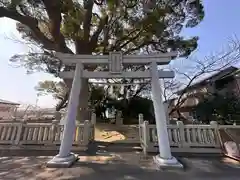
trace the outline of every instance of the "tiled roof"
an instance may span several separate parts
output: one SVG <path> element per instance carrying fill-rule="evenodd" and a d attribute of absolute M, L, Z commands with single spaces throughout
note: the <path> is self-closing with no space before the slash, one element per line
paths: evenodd
<path fill-rule="evenodd" d="M 192 82 L 192 84 L 187 88 L 191 88 L 196 86 L 203 82 L 208 80 L 222 73 L 223 74 L 222 77 L 226 77 L 225 76 L 235 72 L 235 73 L 239 73 L 238 72 L 240 68 L 238 67 L 240 66 L 236 64 L 233 66 L 229 66 L 220 71 L 217 72 L 213 72 L 200 77 L 201 78 L 194 79 L 196 80 Z M 177 91 L 177 93 L 181 93 L 185 88 L 181 88 L 183 89 Z"/>
<path fill-rule="evenodd" d="M 0 100 L 0 104 L 8 104 L 15 105 L 19 105 L 21 104 L 17 103 L 5 100 L 1 99 Z"/>

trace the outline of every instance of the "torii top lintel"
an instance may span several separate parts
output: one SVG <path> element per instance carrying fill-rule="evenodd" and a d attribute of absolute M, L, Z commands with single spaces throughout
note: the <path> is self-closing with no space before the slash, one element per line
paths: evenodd
<path fill-rule="evenodd" d="M 68 64 L 70 65 L 74 64 L 83 65 L 104 65 L 104 64 L 109 66 L 109 72 L 93 71 L 83 70 L 82 77 L 91 78 L 124 78 L 122 77 L 129 78 L 147 78 L 151 77 L 151 73 L 149 70 L 141 71 L 129 72 L 124 70 L 123 66 L 127 64 L 132 65 L 144 65 L 149 64 L 153 62 L 159 64 L 157 65 L 162 65 L 167 64 L 171 61 L 172 57 L 176 55 L 176 53 L 157 54 L 149 55 L 124 55 L 120 52 L 112 52 L 108 55 L 73 55 L 69 54 L 57 53 L 56 55 L 64 64 Z M 162 71 L 162 69 L 159 73 L 159 77 L 164 78 L 170 78 L 174 77 L 174 72 L 170 71 Z M 59 74 L 63 78 L 74 78 L 74 71 L 64 71 Z"/>
<path fill-rule="evenodd" d="M 148 64 L 152 62 L 156 62 L 159 65 L 164 65 L 169 64 L 172 58 L 176 57 L 177 53 L 175 52 L 165 53 L 161 53 L 146 55 L 123 55 L 122 52 L 110 52 L 109 55 L 86 55 L 72 54 L 68 54 L 57 52 L 56 57 L 60 59 L 64 64 L 75 64 L 80 63 L 88 65 L 89 64 L 109 64 L 112 60 L 116 60 L 120 63 L 124 64 L 141 65 Z"/>

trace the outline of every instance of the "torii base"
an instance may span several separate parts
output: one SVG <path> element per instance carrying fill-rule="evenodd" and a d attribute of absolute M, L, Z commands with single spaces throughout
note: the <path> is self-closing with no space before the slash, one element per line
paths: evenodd
<path fill-rule="evenodd" d="M 78 155 L 76 154 L 71 153 L 69 156 L 65 157 L 59 157 L 59 155 L 57 155 L 52 159 L 48 162 L 47 161 L 47 165 L 46 166 L 50 168 L 68 168 L 75 163 L 78 159 Z"/>
<path fill-rule="evenodd" d="M 180 170 L 184 168 L 183 165 L 184 164 L 182 164 L 174 157 L 173 157 L 170 159 L 164 159 L 161 157 L 159 156 L 161 155 L 158 155 L 153 157 L 154 162 L 159 170 L 171 170 L 178 169 Z"/>

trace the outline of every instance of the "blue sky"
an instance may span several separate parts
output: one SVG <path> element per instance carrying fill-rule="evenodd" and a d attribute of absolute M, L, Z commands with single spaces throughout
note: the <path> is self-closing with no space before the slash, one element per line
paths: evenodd
<path fill-rule="evenodd" d="M 22 44 L 17 43 L 6 37 L 13 37 L 13 35 L 18 36 L 18 35 L 15 29 L 15 22 L 7 19 L 0 19 L 0 51 L 1 49 L 0 58 L 0 80 L 1 84 L 0 93 L 0 99 L 3 99 L 17 102 L 35 104 L 37 96 L 37 94 L 34 88 L 40 80 L 50 80 L 54 78 L 52 76 L 44 73 L 36 73 L 29 75 L 26 74 L 26 70 L 23 68 L 14 68 L 9 65 L 9 58 L 15 54 L 19 53 L 23 53 L 28 51 L 28 47 Z M 202 23 L 196 27 L 191 29 L 185 29 L 182 33 L 186 36 L 194 36 L 196 35 L 200 37 L 198 50 L 196 51 L 195 55 L 200 58 L 205 56 L 210 53 L 219 51 L 222 47 L 228 43 L 229 39 L 235 35 L 240 38 L 240 19 L 239 21 L 240 13 L 239 9 L 240 5 L 240 0 L 204 0 L 205 13 L 205 17 Z M 38 105 L 44 107 L 51 107 L 55 104 L 55 100 L 51 98 L 51 96 L 39 97 Z"/>
<path fill-rule="evenodd" d="M 0 19 L 0 46 L 1 50 L 0 57 L 0 80 L 1 84 L 0 93 L 0 99 L 9 100 L 9 101 L 18 102 L 25 104 L 35 104 L 37 99 L 37 94 L 34 88 L 40 80 L 46 80 L 55 79 L 51 75 L 44 73 L 36 73 L 29 75 L 26 74 L 26 69 L 22 68 L 16 68 L 12 67 L 9 63 L 9 58 L 15 54 L 23 53 L 28 52 L 28 48 L 26 45 L 19 43 L 13 41 L 12 39 L 20 39 L 15 29 L 15 22 L 8 19 Z M 44 107 L 52 107 L 56 103 L 54 99 L 50 96 L 46 96 L 44 97 L 40 97 L 38 101 L 38 105 Z"/>

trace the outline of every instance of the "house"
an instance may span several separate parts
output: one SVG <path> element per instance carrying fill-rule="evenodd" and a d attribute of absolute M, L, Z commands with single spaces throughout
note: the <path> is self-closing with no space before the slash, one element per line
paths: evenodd
<path fill-rule="evenodd" d="M 177 92 L 178 96 L 182 95 L 182 103 L 179 109 L 181 115 L 187 119 L 197 119 L 196 114 L 194 110 L 194 108 L 207 93 L 210 94 L 218 93 L 223 95 L 230 92 L 234 93 L 234 94 L 240 98 L 240 71 L 239 67 L 234 66 L 230 66 L 219 72 L 215 73 L 212 75 L 202 79 L 201 80 L 194 83 L 186 89 L 183 89 Z M 176 98 L 171 100 L 170 107 L 169 105 L 170 109 L 169 111 L 177 104 L 178 98 Z M 172 117 L 178 117 L 178 116 L 175 111 L 172 115 Z M 184 93 L 183 95 L 181 94 Z"/>
<path fill-rule="evenodd" d="M 23 106 L 19 107 L 16 113 L 16 121 L 26 120 L 26 121 L 34 123 L 49 123 L 54 119 L 56 111 L 55 108 L 41 108 L 36 106 L 30 105 L 21 105 Z"/>
<path fill-rule="evenodd" d="M 15 115 L 16 111 L 20 104 L 12 102 L 5 100 L 0 99 L 0 121 L 2 120 L 6 120 L 13 119 L 13 118 Z"/>

